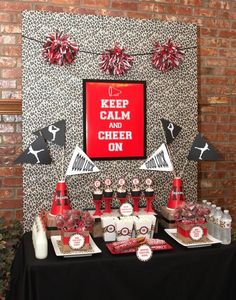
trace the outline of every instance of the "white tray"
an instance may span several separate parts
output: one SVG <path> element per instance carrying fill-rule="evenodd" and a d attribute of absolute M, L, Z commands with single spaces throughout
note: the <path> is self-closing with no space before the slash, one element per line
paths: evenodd
<path fill-rule="evenodd" d="M 94 254 L 100 253 L 102 252 L 97 246 L 91 237 L 90 235 L 90 245 L 92 248 L 92 250 L 85 252 L 77 250 L 74 250 L 74 251 L 67 254 L 61 252 L 57 242 L 61 240 L 61 236 L 51 236 L 51 239 L 54 250 L 56 255 L 59 256 L 64 256 L 65 258 L 76 257 L 83 257 L 90 256 Z"/>
<path fill-rule="evenodd" d="M 190 243 L 184 243 L 182 240 L 178 239 L 176 235 L 177 229 L 165 229 L 165 232 L 170 236 L 176 241 L 180 244 L 188 248 L 192 248 L 205 247 L 210 246 L 214 244 L 221 243 L 221 241 L 215 238 L 208 234 L 207 236 L 210 241 L 199 243 L 193 243 L 195 242 L 188 244 Z"/>

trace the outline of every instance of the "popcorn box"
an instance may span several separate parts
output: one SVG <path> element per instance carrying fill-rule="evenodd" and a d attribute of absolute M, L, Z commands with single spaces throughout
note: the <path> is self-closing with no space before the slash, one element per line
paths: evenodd
<path fill-rule="evenodd" d="M 185 243 L 189 243 L 204 242 L 207 240 L 207 222 L 201 222 L 197 223 L 197 222 L 186 223 L 179 221 L 181 222 L 177 222 L 177 237 Z"/>
<path fill-rule="evenodd" d="M 133 217 L 120 217 L 120 219 L 116 218 L 118 219 L 115 221 L 116 232 L 117 236 L 117 241 L 123 241 L 127 240 L 132 237 L 132 235 L 134 219 Z"/>
<path fill-rule="evenodd" d="M 103 237 L 105 242 L 109 242 L 116 241 L 117 234 L 116 233 L 116 221 L 119 219 L 116 217 L 106 216 L 102 216 L 104 217 L 101 217 L 101 224 L 103 231 Z"/>
<path fill-rule="evenodd" d="M 150 238 L 151 237 L 151 233 L 152 229 L 153 219 L 152 220 L 151 216 L 141 216 L 137 218 L 136 218 L 134 222 L 135 236 L 136 237 L 146 237 Z"/>

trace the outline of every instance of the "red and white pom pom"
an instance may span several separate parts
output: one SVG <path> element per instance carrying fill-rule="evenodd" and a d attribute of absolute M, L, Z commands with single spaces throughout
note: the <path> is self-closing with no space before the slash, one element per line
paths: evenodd
<path fill-rule="evenodd" d="M 176 44 L 169 38 L 166 43 L 162 44 L 158 41 L 154 46 L 152 57 L 152 65 L 157 69 L 162 72 L 165 72 L 179 66 L 182 61 L 184 56 L 184 52 L 179 45 Z"/>
<path fill-rule="evenodd" d="M 71 41 L 70 40 L 68 35 L 64 35 L 60 32 L 56 32 L 49 35 L 44 45 L 43 46 L 43 53 L 42 51 L 43 57 L 50 63 L 48 64 L 53 64 L 60 65 L 60 66 L 73 63 L 75 61 L 77 53 L 78 53 L 78 48 L 77 44 Z"/>
<path fill-rule="evenodd" d="M 128 70 L 132 67 L 133 61 L 133 57 L 128 54 L 125 53 L 126 49 L 122 48 L 121 49 L 117 43 L 114 48 L 104 50 L 101 57 L 100 68 L 104 73 L 112 75 L 122 75 L 126 74 Z"/>

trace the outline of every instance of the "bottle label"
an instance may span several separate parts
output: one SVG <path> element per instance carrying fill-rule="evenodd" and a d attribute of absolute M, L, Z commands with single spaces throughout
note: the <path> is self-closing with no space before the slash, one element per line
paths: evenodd
<path fill-rule="evenodd" d="M 214 219 L 214 223 L 218 225 L 220 225 L 220 222 L 221 218 L 219 217 L 215 217 Z"/>
<path fill-rule="evenodd" d="M 228 228 L 226 229 L 231 228 L 231 221 L 228 220 L 224 221 L 221 220 L 220 222 L 220 226 L 223 228 Z"/>

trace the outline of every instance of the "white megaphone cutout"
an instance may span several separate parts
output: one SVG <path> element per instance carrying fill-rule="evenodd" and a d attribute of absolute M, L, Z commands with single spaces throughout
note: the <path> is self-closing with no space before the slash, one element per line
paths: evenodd
<path fill-rule="evenodd" d="M 140 169 L 147 170 L 167 171 L 173 171 L 174 169 L 171 161 L 166 147 L 164 143 L 163 143 L 150 158 L 148 158 L 144 164 L 140 167 Z"/>
<path fill-rule="evenodd" d="M 82 149 L 77 146 L 76 146 L 71 159 L 67 170 L 66 175 L 75 175 L 89 173 L 98 172 L 100 171 L 91 160 L 83 151 Z"/>

